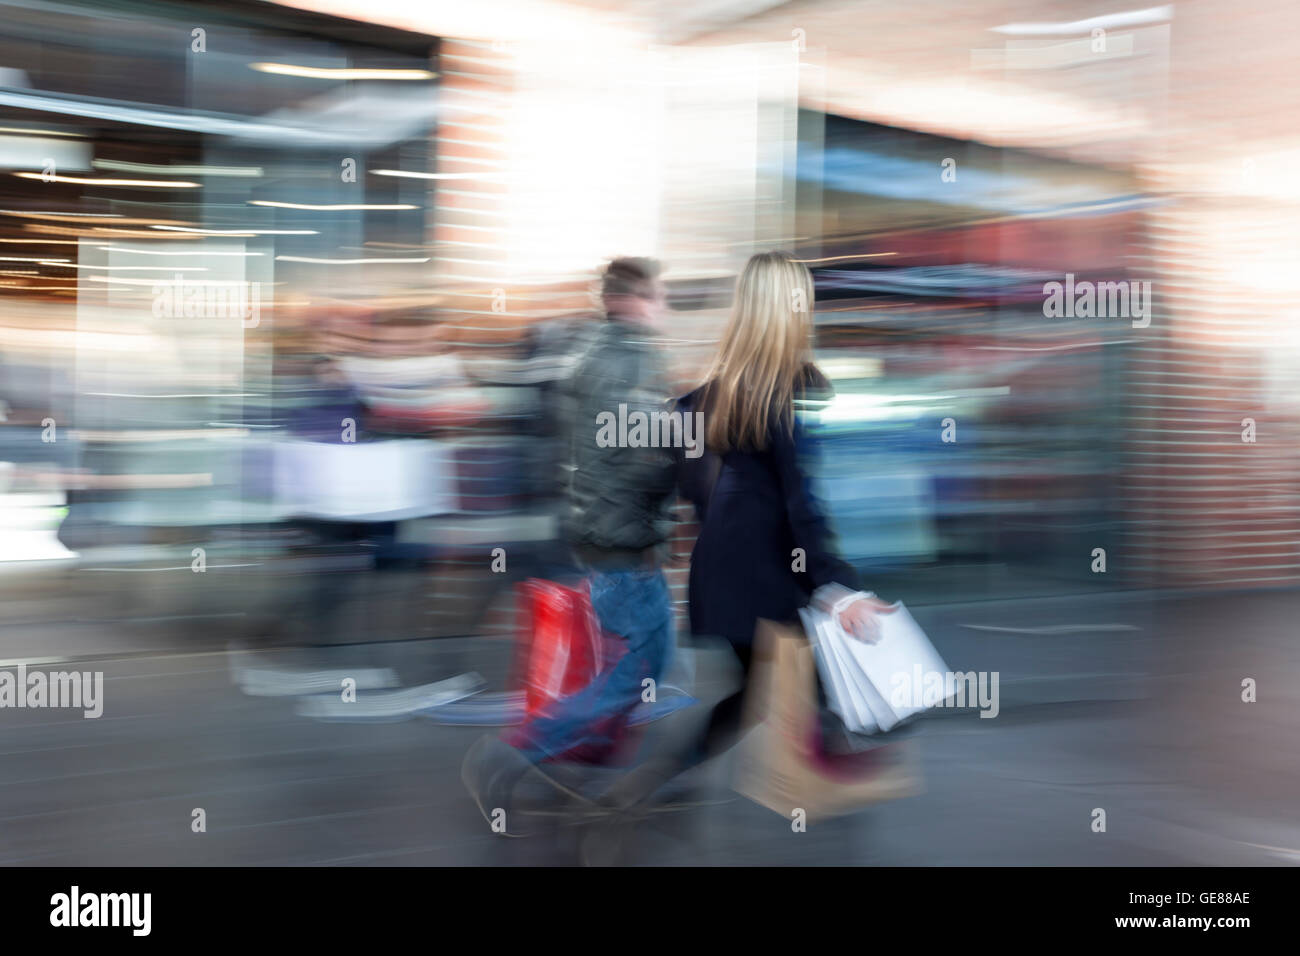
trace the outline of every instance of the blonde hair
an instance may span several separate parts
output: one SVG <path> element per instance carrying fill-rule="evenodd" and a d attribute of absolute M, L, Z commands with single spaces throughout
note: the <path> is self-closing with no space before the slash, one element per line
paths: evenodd
<path fill-rule="evenodd" d="M 783 428 L 793 425 L 793 398 L 804 366 L 810 361 L 814 286 L 809 269 L 785 252 L 769 252 L 752 255 L 737 281 L 734 304 L 716 356 L 706 378 L 704 398 L 706 445 L 717 454 L 733 450 L 764 450 L 772 417 L 777 416 Z"/>

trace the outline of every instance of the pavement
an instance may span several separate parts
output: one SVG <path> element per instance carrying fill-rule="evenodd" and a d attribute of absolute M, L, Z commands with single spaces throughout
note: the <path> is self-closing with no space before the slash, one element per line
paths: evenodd
<path fill-rule="evenodd" d="M 909 732 L 922 766 L 922 793 L 793 830 L 790 820 L 731 791 L 734 756 L 712 762 L 687 781 L 716 803 L 664 814 L 626 828 L 561 826 L 528 840 L 495 836 L 460 783 L 461 758 L 488 728 L 440 723 L 426 714 L 371 723 L 313 719 L 294 697 L 245 695 L 235 679 L 251 659 L 271 667 L 335 668 L 394 674 L 405 688 L 475 672 L 498 695 L 510 686 L 514 646 L 501 636 L 422 638 L 417 622 L 399 620 L 309 649 L 254 640 L 239 607 L 148 607 L 113 599 L 112 585 L 36 570 L 3 577 L 3 668 L 74 669 L 104 673 L 104 715 L 88 720 L 75 710 L 0 709 L 0 865 L 569 865 L 585 861 L 641 865 L 1294 865 L 1300 862 L 1300 667 L 1296 635 L 1300 596 L 1290 591 L 1219 593 L 1124 592 L 910 607 L 952 669 L 999 673 L 999 715 L 989 720 L 973 709 L 933 711 Z M 702 702 L 653 725 L 653 734 L 675 733 L 727 692 L 735 678 L 727 650 L 703 644 L 680 655 L 677 675 Z M 1257 701 L 1242 702 L 1242 680 L 1255 680 Z M 1094 830 L 1097 809 L 1105 811 L 1105 832 Z M 192 826 L 201 808 L 205 831 Z"/>

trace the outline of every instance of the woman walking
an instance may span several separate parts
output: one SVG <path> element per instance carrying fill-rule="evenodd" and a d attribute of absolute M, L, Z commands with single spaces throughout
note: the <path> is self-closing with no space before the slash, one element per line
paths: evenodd
<path fill-rule="evenodd" d="M 796 402 L 829 395 L 829 383 L 811 362 L 813 282 L 807 267 L 783 252 L 753 255 L 738 280 L 732 314 L 705 383 L 678 401 L 679 411 L 704 413 L 705 452 L 702 456 L 678 458 L 679 490 L 695 507 L 701 529 L 692 554 L 689 581 L 689 618 L 693 635 L 725 638 L 738 658 L 744 677 L 741 688 L 714 707 L 704 726 L 685 749 L 651 759 L 612 787 L 605 801 L 623 808 L 643 801 L 668 778 L 729 748 L 739 738 L 757 621 L 797 622 L 799 609 L 811 604 L 836 615 L 846 631 L 870 642 L 877 638 L 877 615 L 890 613 L 894 607 L 859 589 L 856 572 L 835 554 L 833 538 L 797 457 L 803 434 L 795 415 Z"/>

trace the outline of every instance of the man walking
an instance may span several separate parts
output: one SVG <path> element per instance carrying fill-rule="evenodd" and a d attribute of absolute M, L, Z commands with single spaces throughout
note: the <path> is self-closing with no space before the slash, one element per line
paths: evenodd
<path fill-rule="evenodd" d="M 462 777 L 489 822 L 495 809 L 506 809 L 516 784 L 539 763 L 581 746 L 601 746 L 639 699 L 645 678 L 661 679 L 674 643 L 672 610 L 666 581 L 660 567 L 670 527 L 669 509 L 675 475 L 671 450 L 660 447 L 625 447 L 597 439 L 601 417 L 656 413 L 667 410 L 671 394 L 663 371 L 658 340 L 666 301 L 658 262 L 640 257 L 612 260 L 601 278 L 605 319 L 593 331 L 566 390 L 567 500 L 562 530 L 579 564 L 588 571 L 592 606 L 603 629 L 624 641 L 627 650 L 617 663 L 582 690 L 558 701 L 503 740 L 483 737 L 467 755 Z M 518 832 L 507 818 L 506 833 Z"/>

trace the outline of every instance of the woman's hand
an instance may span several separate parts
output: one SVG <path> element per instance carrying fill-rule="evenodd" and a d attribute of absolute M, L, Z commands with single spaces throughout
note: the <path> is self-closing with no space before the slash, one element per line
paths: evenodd
<path fill-rule="evenodd" d="M 865 596 L 851 603 L 838 614 L 838 622 L 845 632 L 858 639 L 868 643 L 877 643 L 881 637 L 879 616 L 894 613 L 900 605 L 886 602 L 874 596 Z"/>

